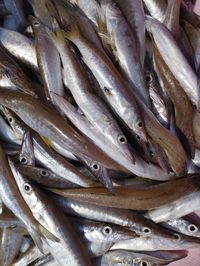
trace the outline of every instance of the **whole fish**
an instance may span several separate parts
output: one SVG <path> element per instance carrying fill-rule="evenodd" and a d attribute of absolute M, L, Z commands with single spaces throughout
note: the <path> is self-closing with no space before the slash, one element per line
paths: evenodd
<path fill-rule="evenodd" d="M 55 259 L 62 265 L 79 265 L 91 265 L 90 261 L 86 254 L 85 249 L 78 237 L 74 231 L 71 225 L 66 218 L 53 202 L 51 202 L 48 196 L 34 185 L 28 180 L 19 173 L 12 162 L 10 160 L 10 165 L 21 194 L 32 212 L 35 219 L 59 238 L 60 242 L 58 243 L 53 242 L 47 239 L 45 240 L 48 244 L 48 248 L 52 254 Z M 67 257 L 67 262 L 65 261 Z"/>
<path fill-rule="evenodd" d="M 63 210 L 66 213 L 73 215 L 80 216 L 84 218 L 103 222 L 115 224 L 122 226 L 130 230 L 135 232 L 139 235 L 144 236 L 151 236 L 155 235 L 160 234 L 160 228 L 150 221 L 142 216 L 136 214 L 128 210 L 112 208 L 110 207 L 106 207 L 74 200 L 62 198 L 57 196 L 53 196 L 53 198 L 56 202 Z"/>
<path fill-rule="evenodd" d="M 139 140 L 141 139 L 146 141 L 146 135 L 144 125 L 141 116 L 140 116 L 138 108 L 134 95 L 131 93 L 111 61 L 109 57 L 108 57 L 94 46 L 94 45 L 81 36 L 79 31 L 77 27 L 74 27 L 70 32 L 66 33 L 66 37 L 72 41 L 78 48 L 83 56 L 83 60 L 90 69 L 92 70 L 95 77 L 99 83 L 104 96 L 114 111 L 132 131 L 136 134 L 136 138 Z"/>
<path fill-rule="evenodd" d="M 85 74 L 72 50 L 70 48 L 69 44 L 65 42 L 65 40 L 61 32 L 57 32 L 53 37 L 56 46 L 60 54 L 64 70 L 64 74 L 66 78 L 68 86 L 76 102 L 83 112 L 88 119 L 101 134 L 115 145 L 117 149 L 121 153 L 131 162 L 134 162 L 133 156 L 129 150 L 128 147 L 126 138 L 120 129 L 117 123 L 114 118 L 110 113 L 110 111 L 100 98 L 95 95 L 94 90 L 89 82 L 85 76 Z"/>
<path fill-rule="evenodd" d="M 160 207 L 165 204 L 174 204 L 174 202 L 182 200 L 186 197 L 191 197 L 195 194 L 198 195 L 198 177 L 192 177 L 188 178 L 171 181 L 163 184 L 163 183 L 151 187 L 143 188 L 115 187 L 115 195 L 110 194 L 103 188 L 90 188 L 84 189 L 80 188 L 74 189 L 49 189 L 57 194 L 67 198 L 77 200 L 88 203 L 92 201 L 93 204 L 103 206 L 117 208 L 138 210 L 153 209 Z M 157 211 L 156 209 L 151 211 Z"/>

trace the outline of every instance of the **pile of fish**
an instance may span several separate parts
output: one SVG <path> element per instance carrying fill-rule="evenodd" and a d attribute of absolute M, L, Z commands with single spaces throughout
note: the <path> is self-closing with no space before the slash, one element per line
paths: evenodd
<path fill-rule="evenodd" d="M 173 0 L 4 0 L 0 2 L 0 266 L 48 265 L 75 266 L 145 266 L 166 265 L 186 257 L 190 248 L 200 247 L 200 218 L 194 213 L 200 209 L 200 17 L 193 12 L 195 1 Z"/>

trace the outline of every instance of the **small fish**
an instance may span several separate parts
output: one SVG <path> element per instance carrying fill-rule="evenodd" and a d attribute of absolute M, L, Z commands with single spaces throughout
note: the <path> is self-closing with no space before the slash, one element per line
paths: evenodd
<path fill-rule="evenodd" d="M 192 198 L 193 195 L 199 195 L 198 190 L 199 185 L 198 182 L 198 177 L 193 177 L 183 179 L 180 179 L 172 181 L 166 183 L 162 183 L 151 187 L 143 188 L 116 187 L 115 188 L 115 195 L 110 194 L 103 188 L 90 188 L 84 189 L 80 188 L 74 189 L 48 189 L 57 194 L 70 199 L 77 200 L 88 203 L 91 202 L 96 205 L 117 208 L 138 210 L 153 209 L 163 206 L 165 204 L 174 205 L 174 202 L 182 200 L 186 198 Z M 166 194 L 166 191 L 170 191 L 170 193 Z M 159 210 L 157 208 L 156 210 L 152 210 L 152 212 Z"/>

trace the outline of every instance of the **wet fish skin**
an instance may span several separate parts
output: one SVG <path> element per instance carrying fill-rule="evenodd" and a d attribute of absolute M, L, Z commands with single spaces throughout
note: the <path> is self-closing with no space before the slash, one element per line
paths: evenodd
<path fill-rule="evenodd" d="M 174 76 L 180 84 L 185 91 L 191 101 L 198 109 L 199 107 L 199 89 L 198 78 L 196 74 L 189 64 L 185 57 L 182 53 L 173 37 L 164 25 L 159 22 L 151 17 L 147 17 L 146 22 L 147 31 L 151 33 L 159 51 L 163 59 L 168 66 L 170 70 Z M 173 61 L 174 57 L 177 60 L 175 65 Z"/>
<path fill-rule="evenodd" d="M 0 82 L 0 86 L 9 87 L 13 87 L 19 90 L 32 96 L 37 97 L 37 96 L 30 81 L 28 77 L 23 71 L 19 65 L 10 57 L 3 47 L 0 47 L 0 62 L 1 60 L 0 67 L 0 78 L 1 76 Z"/>
<path fill-rule="evenodd" d="M 2 264 L 2 265 L 7 266 L 11 264 L 16 256 L 18 255 L 22 241 L 23 235 L 18 232 L 15 230 L 4 228 L 2 233 L 1 244 L 0 242 L 1 254 L 2 254 L 0 260 Z"/>
<path fill-rule="evenodd" d="M 186 249 L 194 247 L 198 247 L 200 243 L 199 239 L 194 237 L 190 237 L 183 235 L 179 233 L 173 233 L 169 231 L 170 232 L 164 232 L 163 237 L 153 238 L 141 238 L 143 237 L 128 240 L 120 241 L 114 244 L 111 248 L 111 250 L 121 249 L 139 251 L 155 251 L 160 249 L 161 250 L 179 250 Z"/>
<path fill-rule="evenodd" d="M 23 4 L 22 0 L 5 0 L 3 1 L 5 5 L 8 10 L 13 16 L 17 25 L 17 29 L 21 31 L 22 31 L 25 26 L 26 26 L 27 22 L 25 18 L 25 16 L 23 10 Z"/>
<path fill-rule="evenodd" d="M 111 250 L 105 254 L 101 257 L 94 260 L 96 266 L 106 266 L 124 265 L 144 265 L 142 264 L 155 266 L 158 265 L 165 265 L 172 261 L 170 260 L 166 260 L 157 258 L 152 255 L 148 255 L 144 253 L 137 253 L 132 251 L 122 250 Z"/>
<path fill-rule="evenodd" d="M 171 32 L 175 39 L 178 41 L 180 36 L 180 27 L 179 23 L 180 13 L 180 8 L 182 1 L 183 0 L 180 0 L 176 1 L 176 5 L 174 1 L 170 0 L 168 2 L 167 11 L 166 9 L 166 14 L 165 18 L 163 22 L 166 26 Z"/>
<path fill-rule="evenodd" d="M 146 215 L 146 217 L 152 220 L 157 223 L 176 219 L 189 214 L 192 212 L 200 210 L 199 209 L 199 192 L 197 191 L 192 193 L 173 202 L 174 203 L 164 205 L 160 208 L 158 208 L 154 210 L 150 210 Z"/>
<path fill-rule="evenodd" d="M 144 10 L 143 3 L 141 0 L 131 1 L 130 0 L 126 1 L 120 0 L 115 1 L 117 2 L 125 16 L 127 20 L 130 24 L 132 29 L 135 34 L 136 42 L 140 56 L 140 59 L 142 67 L 144 66 L 145 54 L 146 54 L 146 50 L 145 23 L 145 15 Z"/>

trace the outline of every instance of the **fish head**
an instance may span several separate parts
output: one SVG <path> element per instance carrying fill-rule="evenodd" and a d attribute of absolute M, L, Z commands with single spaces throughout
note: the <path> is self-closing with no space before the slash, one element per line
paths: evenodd
<path fill-rule="evenodd" d="M 14 164 L 11 160 L 10 158 L 9 160 L 9 164 L 15 180 L 22 195 L 24 199 L 29 206 L 31 206 L 31 209 L 34 210 L 38 203 L 38 198 L 36 192 L 35 194 L 34 186 L 29 179 L 22 175 L 18 170 Z"/>

